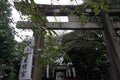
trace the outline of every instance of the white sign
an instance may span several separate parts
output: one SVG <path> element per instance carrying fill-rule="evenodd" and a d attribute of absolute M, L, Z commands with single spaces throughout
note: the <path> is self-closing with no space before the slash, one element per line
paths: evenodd
<path fill-rule="evenodd" d="M 19 80 L 33 80 L 31 78 L 32 68 L 33 54 L 34 38 L 30 38 L 32 39 L 27 40 L 27 45 L 24 49 L 24 53 L 27 55 L 23 57 L 22 60 L 19 74 Z"/>

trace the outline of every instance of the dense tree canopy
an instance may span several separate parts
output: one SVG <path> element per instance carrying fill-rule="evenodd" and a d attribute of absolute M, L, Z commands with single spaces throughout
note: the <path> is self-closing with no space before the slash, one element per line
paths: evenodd
<path fill-rule="evenodd" d="M 3 80 L 18 80 L 15 78 L 18 72 L 19 71 L 15 71 L 17 70 L 18 62 L 18 58 L 16 57 L 17 55 L 15 46 L 16 42 L 15 40 L 14 42 L 14 37 L 12 28 L 10 26 L 11 21 L 10 17 L 11 15 L 10 11 L 11 13 L 10 4 L 5 0 L 0 0 L 0 80 L 2 79 Z"/>
<path fill-rule="evenodd" d="M 66 54 L 68 54 L 72 61 L 75 67 L 76 67 L 77 73 L 80 77 L 83 80 L 99 80 L 101 79 L 100 75 L 102 75 L 105 70 L 110 66 L 108 57 L 107 57 L 105 45 L 102 38 L 103 37 L 100 31 L 75 31 L 73 32 L 72 32 L 68 34 L 64 35 L 62 40 L 64 48 L 66 52 Z M 94 77 L 91 76 L 94 75 Z M 96 71 L 98 72 L 95 72 Z"/>

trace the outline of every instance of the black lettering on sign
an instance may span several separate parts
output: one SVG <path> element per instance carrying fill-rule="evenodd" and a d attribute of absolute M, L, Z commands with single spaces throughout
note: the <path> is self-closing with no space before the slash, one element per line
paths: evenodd
<path fill-rule="evenodd" d="M 25 77 L 25 73 L 28 71 L 25 71 L 21 72 L 21 77 Z"/>
<path fill-rule="evenodd" d="M 27 55 L 24 60 L 25 63 L 28 63 L 27 58 L 28 60 Z"/>
<path fill-rule="evenodd" d="M 22 69 L 27 69 L 27 64 L 23 64 L 22 67 Z"/>
<path fill-rule="evenodd" d="M 27 48 L 27 51 L 31 51 L 32 49 L 29 45 Z"/>

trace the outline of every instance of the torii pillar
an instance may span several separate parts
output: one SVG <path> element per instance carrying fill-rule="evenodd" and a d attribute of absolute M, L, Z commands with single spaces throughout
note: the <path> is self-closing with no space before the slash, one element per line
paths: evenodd
<path fill-rule="evenodd" d="M 42 79 L 42 75 L 41 77 L 42 73 L 42 65 L 39 60 L 40 56 L 40 54 L 43 54 L 39 51 L 44 47 L 44 35 L 42 33 L 44 32 L 41 30 L 35 30 L 33 34 L 33 35 L 35 38 L 35 43 L 34 41 L 35 45 L 34 53 L 33 62 L 33 69 L 32 76 L 32 80 L 41 80 Z"/>
<path fill-rule="evenodd" d="M 110 18 L 108 12 L 104 11 L 102 11 L 101 14 L 101 18 L 103 29 L 104 35 L 103 33 L 105 40 L 106 45 L 108 53 L 108 54 L 110 61 L 112 69 L 113 80 L 120 80 L 120 44 L 118 43 L 120 43 L 117 38 L 116 33 L 113 27 L 113 25 L 110 20 Z"/>

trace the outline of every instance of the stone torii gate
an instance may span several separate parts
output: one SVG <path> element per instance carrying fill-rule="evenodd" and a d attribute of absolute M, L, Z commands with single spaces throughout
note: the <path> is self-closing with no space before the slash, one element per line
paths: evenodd
<path fill-rule="evenodd" d="M 104 12 L 101 12 L 100 18 L 102 23 L 97 24 L 93 22 L 87 22 L 85 25 L 81 26 L 77 17 L 78 16 L 69 16 L 68 13 L 64 12 L 61 12 L 60 9 L 61 6 L 57 5 L 43 5 L 42 7 L 38 6 L 41 12 L 42 12 L 46 15 L 44 16 L 54 16 L 54 13 L 56 13 L 56 16 L 68 16 L 69 20 L 69 22 L 52 22 L 52 23 L 50 22 L 46 23 L 48 29 L 52 29 L 63 30 L 69 29 L 74 30 L 80 30 L 82 29 L 87 30 L 91 29 L 92 30 L 103 30 L 104 38 L 105 36 L 105 41 L 107 48 L 108 52 L 108 56 L 109 56 L 112 68 L 113 78 L 113 80 L 120 80 L 120 47 L 119 42 L 116 35 L 115 30 L 116 29 L 120 29 L 120 22 L 111 22 L 109 18 L 109 14 L 111 16 L 120 16 L 120 4 L 116 5 L 110 6 L 111 12 L 109 13 L 102 11 Z M 32 76 L 33 80 L 41 80 L 39 76 L 40 76 L 40 65 L 38 61 L 37 62 L 37 58 L 40 57 L 36 55 L 34 58 L 33 76 L 33 78 Z M 44 37 L 42 36 L 35 36 L 35 42 L 36 46 L 38 49 L 43 47 L 44 43 Z M 18 21 L 17 24 L 17 28 L 25 28 L 23 29 L 27 28 L 27 29 L 32 27 L 32 24 L 29 22 Z M 76 6 L 64 6 L 64 8 L 72 10 L 75 9 Z M 91 10 L 90 8 L 90 10 L 86 10 L 86 11 L 89 15 L 90 17 L 93 14 Z M 116 6 L 118 7 L 115 7 Z M 27 27 L 24 27 L 25 26 Z"/>

